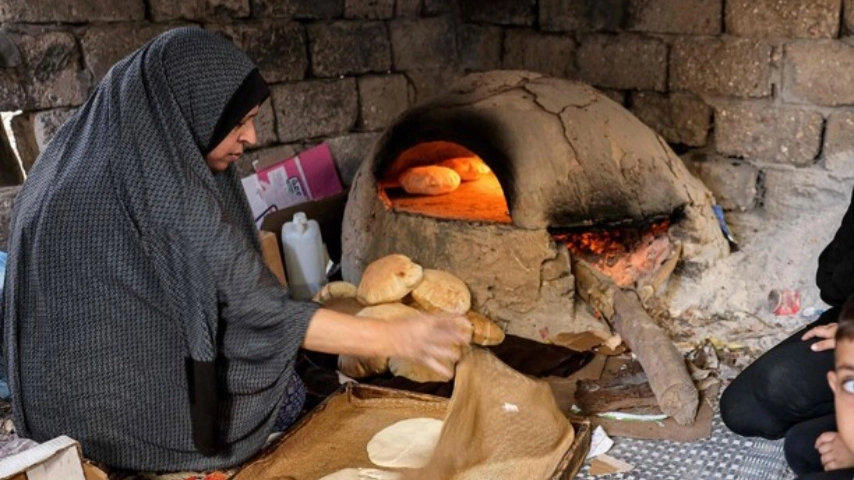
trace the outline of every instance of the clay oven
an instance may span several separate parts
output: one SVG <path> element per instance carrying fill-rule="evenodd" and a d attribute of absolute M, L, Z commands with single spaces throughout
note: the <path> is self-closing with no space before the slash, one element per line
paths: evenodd
<path fill-rule="evenodd" d="M 675 247 L 683 273 L 706 267 L 729 251 L 713 212 L 711 193 L 685 169 L 684 164 L 662 139 L 621 106 L 586 84 L 519 71 L 496 71 L 465 76 L 445 94 L 404 113 L 386 130 L 362 165 L 353 182 L 346 211 L 342 241 L 344 279 L 356 283 L 368 263 L 389 253 L 403 253 L 425 267 L 448 270 L 466 281 L 472 293 L 472 307 L 504 324 L 509 333 L 543 341 L 561 332 L 574 331 L 575 282 L 565 238 L 574 232 L 666 224 L 662 232 Z M 493 173 L 444 195 L 412 196 L 399 189 L 398 177 L 407 169 L 457 158 L 480 157 Z"/>

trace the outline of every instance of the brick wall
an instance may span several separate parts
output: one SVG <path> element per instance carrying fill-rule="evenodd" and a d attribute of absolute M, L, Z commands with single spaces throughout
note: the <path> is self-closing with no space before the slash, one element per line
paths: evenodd
<path fill-rule="evenodd" d="M 854 46 L 850 42 L 854 25 L 854 0 L 306 0 L 0 0 L 0 111 L 24 110 L 12 123 L 23 165 L 28 169 L 40 149 L 70 112 L 82 103 L 112 64 L 158 33 L 177 25 L 196 25 L 226 34 L 255 60 L 272 86 L 272 99 L 259 116 L 260 144 L 241 161 L 242 172 L 249 172 L 254 159 L 291 153 L 323 141 L 329 141 L 346 184 L 382 129 L 403 110 L 436 93 L 465 72 L 501 68 L 534 70 L 589 82 L 623 104 L 666 139 L 709 186 L 726 209 L 744 211 L 769 202 L 768 194 L 785 195 L 785 188 L 762 185 L 769 179 L 787 178 L 791 185 L 806 171 L 830 172 L 841 178 L 854 178 Z"/>

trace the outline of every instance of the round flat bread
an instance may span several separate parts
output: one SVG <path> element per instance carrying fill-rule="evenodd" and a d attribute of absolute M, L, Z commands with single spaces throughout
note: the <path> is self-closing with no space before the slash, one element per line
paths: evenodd
<path fill-rule="evenodd" d="M 403 476 L 399 473 L 395 472 L 391 472 L 368 468 L 346 468 L 325 476 L 319 480 L 400 480 Z"/>
<path fill-rule="evenodd" d="M 423 279 L 423 270 L 421 266 L 415 263 L 407 256 L 400 254 L 390 254 L 371 262 L 365 269 L 357 289 L 357 300 L 364 305 L 374 305 L 399 301 L 409 294 L 412 290 Z"/>
<path fill-rule="evenodd" d="M 373 463 L 381 467 L 396 468 L 423 468 L 428 464 L 437 445 L 442 428 L 443 421 L 431 418 L 414 418 L 397 422 L 378 432 L 367 444 L 367 452 L 370 459 Z"/>
<path fill-rule="evenodd" d="M 429 312 L 447 312 L 461 315 L 469 311 L 471 304 L 471 294 L 465 282 L 455 275 L 449 272 L 435 269 L 423 269 L 423 279 L 411 292 L 412 297 L 421 308 Z"/>
<path fill-rule="evenodd" d="M 491 172 L 491 169 L 478 157 L 459 157 L 445 160 L 439 163 L 440 166 L 452 169 L 458 173 L 462 181 L 473 181 Z"/>
<path fill-rule="evenodd" d="M 403 172 L 399 178 L 400 183 L 405 191 L 410 194 L 423 195 L 441 195 L 449 193 L 455 190 L 460 186 L 461 180 L 460 176 L 457 172 L 450 168 L 433 165 L 428 166 L 414 167 Z"/>

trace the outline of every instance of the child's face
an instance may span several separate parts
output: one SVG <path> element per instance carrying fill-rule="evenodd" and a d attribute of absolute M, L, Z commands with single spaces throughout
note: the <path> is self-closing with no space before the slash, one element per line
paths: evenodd
<path fill-rule="evenodd" d="M 836 417 L 839 435 L 848 449 L 854 451 L 854 340 L 842 340 L 836 342 L 835 361 L 835 371 L 828 372 L 828 379 L 830 386 L 834 393 Z"/>

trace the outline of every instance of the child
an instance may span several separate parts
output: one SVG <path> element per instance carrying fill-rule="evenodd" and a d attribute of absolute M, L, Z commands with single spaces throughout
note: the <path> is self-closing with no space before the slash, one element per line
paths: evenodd
<path fill-rule="evenodd" d="M 840 314 L 838 323 L 824 326 L 835 341 L 835 368 L 827 373 L 828 383 L 834 395 L 835 414 L 820 417 L 797 424 L 786 433 L 785 452 L 788 463 L 794 472 L 800 475 L 797 480 L 851 480 L 854 476 L 854 295 L 845 302 Z"/>

